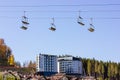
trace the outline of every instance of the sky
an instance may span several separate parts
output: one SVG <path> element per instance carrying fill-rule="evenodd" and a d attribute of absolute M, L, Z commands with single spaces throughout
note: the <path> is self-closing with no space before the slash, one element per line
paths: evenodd
<path fill-rule="evenodd" d="M 45 54 L 60 55 L 69 54 L 67 55 L 79 56 L 83 58 L 94 58 L 97 60 L 120 62 L 120 35 L 119 37 L 120 31 L 120 1 L 118 0 L 0 0 L 0 38 L 4 38 L 6 45 L 8 45 L 11 49 L 16 61 L 23 63 L 31 60 L 34 61 L 36 60 L 36 56 L 40 53 Z M 20 28 L 22 25 L 22 16 L 24 16 L 24 12 L 25 12 L 25 16 L 28 17 L 28 22 L 30 23 L 27 30 L 23 30 Z M 56 31 L 50 31 L 49 28 L 51 27 L 51 23 L 53 22 L 52 18 L 54 18 L 54 23 L 56 27 Z M 83 26 L 77 23 L 77 18 L 80 16 L 84 19 L 82 20 L 85 25 Z M 90 27 L 90 23 L 95 26 L 94 27 L 95 31 L 93 32 L 89 32 L 88 29 Z M 92 22 L 91 20 L 92 17 Z"/>

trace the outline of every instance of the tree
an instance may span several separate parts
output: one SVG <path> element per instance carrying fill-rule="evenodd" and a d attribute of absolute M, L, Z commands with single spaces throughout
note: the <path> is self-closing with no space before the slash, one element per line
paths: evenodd
<path fill-rule="evenodd" d="M 82 58 L 83 70 L 83 75 L 86 75 L 87 73 L 87 59 L 86 58 Z"/>
<path fill-rule="evenodd" d="M 98 61 L 95 61 L 95 79 L 97 77 L 98 71 Z"/>
<path fill-rule="evenodd" d="M 8 58 L 8 62 L 10 66 L 13 66 L 15 64 L 14 59 L 14 55 L 11 54 Z"/>
<path fill-rule="evenodd" d="M 82 58 L 83 68 L 85 70 L 84 73 L 85 71 L 87 75 L 92 76 L 90 75 L 95 74 L 95 78 L 103 80 L 120 80 L 120 63 L 110 62 L 112 61 L 107 62 L 99 61 L 94 59 L 90 59 Z"/>
<path fill-rule="evenodd" d="M 36 68 L 36 62 L 34 62 L 30 61 L 28 65 L 29 68 Z"/>
<path fill-rule="evenodd" d="M 16 67 L 20 68 L 21 67 L 21 63 L 18 61 L 16 61 L 15 64 Z"/>
<path fill-rule="evenodd" d="M 3 39 L 0 39 L 0 66 L 8 66 L 12 65 L 13 67 L 14 63 L 14 56 L 10 54 L 12 54 L 12 53 L 11 49 L 5 44 Z"/>
<path fill-rule="evenodd" d="M 90 59 L 88 59 L 87 66 L 87 73 L 90 77 L 91 75 L 91 63 Z"/>
<path fill-rule="evenodd" d="M 117 63 L 113 64 L 115 65 L 114 68 L 115 66 L 114 70 L 115 68 L 115 76 L 113 76 L 117 79 L 118 79 L 117 75 L 118 77 L 118 70 L 119 72 L 118 68 Z"/>
<path fill-rule="evenodd" d="M 120 63 L 118 63 L 118 80 L 120 80 Z"/>
<path fill-rule="evenodd" d="M 111 62 L 109 62 L 108 65 L 108 73 L 107 74 L 110 79 L 111 75 Z"/>
<path fill-rule="evenodd" d="M 101 64 L 101 69 L 102 67 L 101 71 L 102 77 L 104 80 L 104 75 L 105 71 L 103 62 Z"/>
<path fill-rule="evenodd" d="M 94 76 L 95 76 L 95 61 L 94 57 L 91 61 L 91 75 Z"/>
<path fill-rule="evenodd" d="M 32 70 L 29 72 L 34 73 L 36 72 L 36 62 L 34 62 L 30 61 L 28 64 L 28 69 Z"/>
<path fill-rule="evenodd" d="M 6 51 L 7 46 L 3 44 L 1 45 L 0 46 L 0 66 L 7 66 L 8 64 L 7 60 Z"/>

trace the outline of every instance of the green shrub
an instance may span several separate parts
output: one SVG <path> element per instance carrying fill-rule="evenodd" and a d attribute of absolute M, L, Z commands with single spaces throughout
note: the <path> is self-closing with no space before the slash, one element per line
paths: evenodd
<path fill-rule="evenodd" d="M 14 75 L 8 73 L 6 74 L 2 74 L 2 72 L 0 72 L 0 80 L 20 80 L 20 77 L 18 76 L 15 77 Z"/>
<path fill-rule="evenodd" d="M 0 75 L 0 80 L 3 80 L 3 76 L 1 72 Z"/>

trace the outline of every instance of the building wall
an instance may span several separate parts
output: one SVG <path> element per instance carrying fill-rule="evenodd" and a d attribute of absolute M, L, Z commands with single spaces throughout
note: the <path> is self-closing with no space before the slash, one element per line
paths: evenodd
<path fill-rule="evenodd" d="M 79 60 L 75 59 L 74 61 L 73 57 L 68 57 L 70 58 L 67 57 L 63 57 L 65 58 L 59 58 L 58 61 L 58 73 L 62 73 L 73 74 L 82 74 L 82 62 L 78 59 Z"/>
<path fill-rule="evenodd" d="M 57 72 L 57 56 L 53 55 L 41 54 L 40 53 L 37 57 L 37 71 L 44 72 Z"/>
<path fill-rule="evenodd" d="M 37 72 L 40 70 L 39 65 L 39 55 L 37 55 L 36 58 L 36 68 Z"/>
<path fill-rule="evenodd" d="M 80 61 L 72 61 L 72 66 L 74 74 L 75 73 L 82 74 L 82 62 Z"/>
<path fill-rule="evenodd" d="M 39 71 L 44 71 L 44 56 L 39 56 Z"/>

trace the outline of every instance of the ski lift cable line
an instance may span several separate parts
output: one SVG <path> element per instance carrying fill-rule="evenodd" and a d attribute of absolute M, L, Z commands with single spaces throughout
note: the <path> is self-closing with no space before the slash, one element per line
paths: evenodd
<path fill-rule="evenodd" d="M 51 12 L 58 13 L 71 13 L 69 12 L 78 13 L 80 11 L 80 13 L 84 13 L 95 12 L 102 12 L 100 13 L 107 12 L 120 12 L 120 10 L 81 10 L 76 11 L 68 10 L 70 11 L 64 10 L 40 10 L 42 11 L 38 10 L 28 10 L 24 12 L 30 13 L 34 13 L 38 12 L 43 13 L 49 12 L 53 13 Z M 1 12 L 23 12 L 21 11 L 0 11 Z"/>
<path fill-rule="evenodd" d="M 92 17 L 92 19 L 114 19 L 112 20 L 116 19 L 120 19 L 120 17 Z M 13 16 L 15 17 L 11 16 L 0 16 L 0 18 L 11 19 L 17 19 L 21 17 L 16 16 L 18 17 Z M 27 19 L 50 19 L 52 17 L 30 17 Z M 56 19 L 76 19 L 78 17 L 53 17 Z M 83 19 L 90 19 L 88 17 L 84 17 Z"/>
<path fill-rule="evenodd" d="M 120 19 L 120 17 L 92 17 L 92 19 Z M 78 17 L 53 17 L 56 19 L 76 19 Z M 48 17 L 29 17 L 29 19 L 51 19 Z M 90 19 L 88 17 L 84 17 L 86 18 L 82 18 L 85 19 Z"/>
<path fill-rule="evenodd" d="M 80 4 L 66 5 L 61 4 L 63 5 L 1 5 L 0 7 L 72 7 L 85 6 L 120 6 L 120 4 L 115 4 L 108 3 L 104 4 Z"/>

